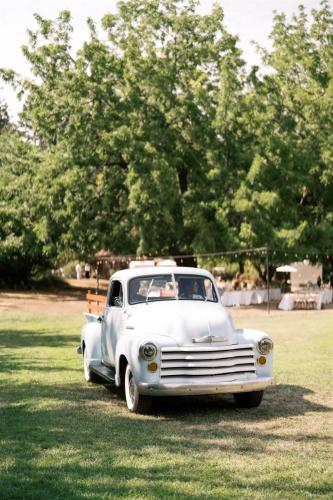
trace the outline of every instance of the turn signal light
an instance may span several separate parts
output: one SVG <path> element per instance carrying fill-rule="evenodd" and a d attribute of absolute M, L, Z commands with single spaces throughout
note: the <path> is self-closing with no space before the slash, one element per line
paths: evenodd
<path fill-rule="evenodd" d="M 266 363 L 266 357 L 264 356 L 260 356 L 257 360 L 258 364 L 263 365 L 267 364 Z"/>
<path fill-rule="evenodd" d="M 148 370 L 151 372 L 156 372 L 158 368 L 158 367 L 157 363 L 153 362 L 151 363 L 149 363 L 148 366 Z"/>

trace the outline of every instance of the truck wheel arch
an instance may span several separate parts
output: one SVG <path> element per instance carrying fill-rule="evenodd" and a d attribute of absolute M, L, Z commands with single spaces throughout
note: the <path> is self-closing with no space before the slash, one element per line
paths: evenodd
<path fill-rule="evenodd" d="M 123 354 L 121 354 L 118 363 L 118 372 L 119 378 L 118 376 L 119 384 L 116 384 L 123 387 L 124 387 L 125 376 L 126 368 L 128 364 L 128 361 L 125 355 Z"/>

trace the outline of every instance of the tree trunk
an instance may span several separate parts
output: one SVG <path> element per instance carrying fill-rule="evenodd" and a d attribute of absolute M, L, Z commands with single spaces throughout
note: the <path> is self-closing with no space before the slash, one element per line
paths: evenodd
<path fill-rule="evenodd" d="M 179 184 L 179 186 L 181 194 L 184 194 L 188 189 L 188 172 L 186 167 L 184 166 L 182 166 L 177 168 L 177 172 Z"/>
<path fill-rule="evenodd" d="M 267 283 L 267 273 L 266 264 L 257 262 L 253 264 L 255 268 L 258 272 L 260 279 L 265 283 Z M 269 264 L 268 269 L 269 279 L 270 283 L 272 279 L 277 267 L 275 264 Z"/>

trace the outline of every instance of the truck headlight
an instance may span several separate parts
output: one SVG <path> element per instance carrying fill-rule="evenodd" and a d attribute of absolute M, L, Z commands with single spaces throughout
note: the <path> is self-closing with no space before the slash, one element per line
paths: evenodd
<path fill-rule="evenodd" d="M 270 338 L 266 337 L 265 337 L 260 340 L 259 340 L 257 345 L 258 349 L 259 352 L 264 355 L 268 355 L 273 349 L 273 342 Z"/>
<path fill-rule="evenodd" d="M 156 357 L 157 353 L 157 347 L 152 342 L 148 342 L 140 346 L 140 349 L 139 349 L 141 357 L 146 360 L 149 361 L 153 360 Z"/>

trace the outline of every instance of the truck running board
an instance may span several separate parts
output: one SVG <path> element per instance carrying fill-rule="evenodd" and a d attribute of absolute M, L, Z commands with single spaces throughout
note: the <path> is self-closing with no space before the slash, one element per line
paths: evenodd
<path fill-rule="evenodd" d="M 114 384 L 115 382 L 115 370 L 104 365 L 105 364 L 99 363 L 101 364 L 94 365 L 90 365 L 89 367 L 90 371 L 94 372 L 95 373 L 106 381 L 106 382 Z"/>

